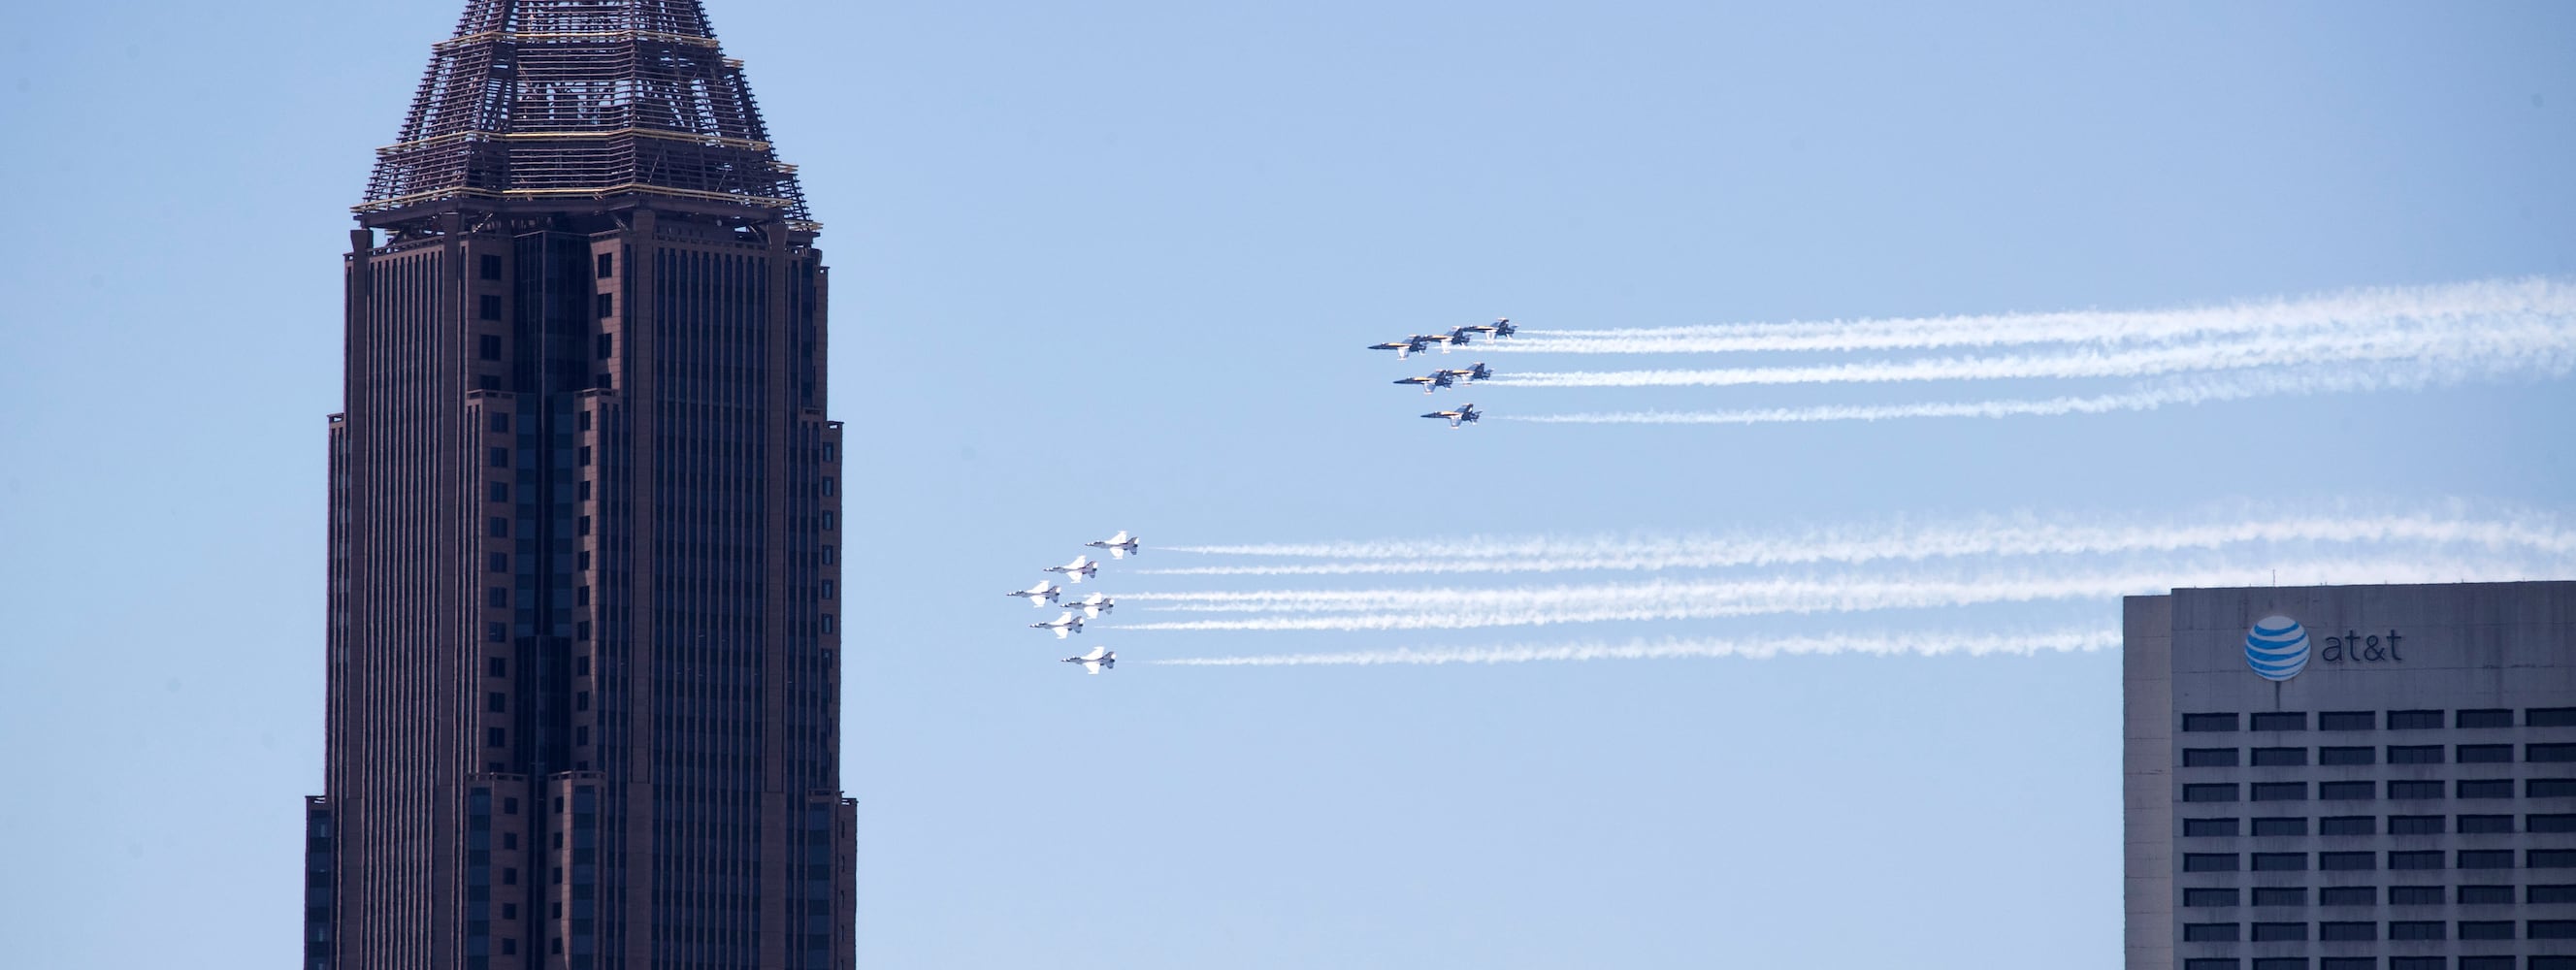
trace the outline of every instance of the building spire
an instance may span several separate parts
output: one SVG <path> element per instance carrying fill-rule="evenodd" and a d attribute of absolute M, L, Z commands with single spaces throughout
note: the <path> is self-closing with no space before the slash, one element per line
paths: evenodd
<path fill-rule="evenodd" d="M 469 0 L 454 37 L 434 46 L 429 68 L 395 144 L 382 147 L 358 215 L 363 224 L 389 227 L 458 208 L 524 211 L 604 208 L 639 195 L 657 197 L 656 206 L 788 220 L 814 230 L 793 166 L 778 161 L 738 60 L 723 56 L 699 0 Z"/>

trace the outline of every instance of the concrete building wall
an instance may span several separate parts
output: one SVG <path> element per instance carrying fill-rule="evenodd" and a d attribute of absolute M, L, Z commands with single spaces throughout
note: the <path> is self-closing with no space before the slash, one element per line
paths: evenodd
<path fill-rule="evenodd" d="M 2271 966 L 2547 970 L 2576 967 L 2576 901 L 2576 818 L 2576 762 L 2564 760 L 2576 740 L 2576 582 L 2453 585 L 2193 589 L 2128 601 L 2125 736 L 2127 967 L 2209 970 Z M 2270 616 L 2295 620 L 2307 636 L 2306 664 L 2284 680 L 2260 677 L 2248 662 L 2248 631 Z"/>

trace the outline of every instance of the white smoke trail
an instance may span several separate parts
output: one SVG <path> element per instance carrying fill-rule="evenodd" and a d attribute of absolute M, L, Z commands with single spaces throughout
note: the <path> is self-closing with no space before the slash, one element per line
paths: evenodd
<path fill-rule="evenodd" d="M 2474 378 L 2506 376 L 2519 372 L 2532 376 L 2563 376 L 2576 365 L 2576 355 L 2561 351 L 2511 361 L 2457 362 L 2447 365 L 2424 364 L 2378 372 L 2259 372 L 2171 382 L 2150 388 L 2103 395 L 1878 405 L 1835 405 L 1706 412 L 1655 411 L 1534 415 L 1489 415 L 1491 419 L 1536 423 L 1745 425 L 1885 420 L 1950 417 L 1999 418 L 2141 411 L 2270 396 L 2301 396 L 2328 393 L 2416 389 L 2457 384 Z"/>
<path fill-rule="evenodd" d="M 1857 534 L 1849 529 L 1746 537 L 1619 537 L 1435 540 L 1175 547 L 1182 551 L 1251 556 L 1330 557 L 1357 561 L 1181 567 L 1139 570 L 1156 575 L 1393 575 L 1459 573 L 1544 573 L 1585 570 L 1654 570 L 1890 561 L 1979 556 L 2080 555 L 2205 550 L 2250 543 L 2417 544 L 2472 547 L 2490 552 L 2576 553 L 2576 532 L 2554 515 L 2519 510 L 2508 517 L 2479 519 L 2457 514 L 2242 516 L 2222 521 L 2102 523 L 1991 518 Z"/>
<path fill-rule="evenodd" d="M 1488 382 L 1500 386 L 1543 387 L 1697 387 L 2048 378 L 2147 377 L 2183 372 L 2386 361 L 2500 361 L 2576 350 L 2576 316 L 2505 321 L 2475 329 L 2436 331 L 2417 328 L 2319 333 L 2228 342 L 2111 350 L 2088 349 L 2066 353 L 1720 369 L 1535 372 L 1504 375 Z"/>
<path fill-rule="evenodd" d="M 1128 630 L 1342 631 L 1540 626 L 1587 622 L 1704 619 L 1758 615 L 1836 613 L 2071 599 L 2101 599 L 2188 587 L 2248 585 L 2263 580 L 2263 570 L 2247 566 L 2129 567 L 2120 571 L 2035 570 L 1933 578 L 1902 577 L 1673 582 L 1509 589 L 1308 590 L 1231 593 L 1154 594 L 1150 599 L 1175 604 L 1162 609 L 1311 614 L 1133 624 Z M 2371 561 L 2349 558 L 2278 564 L 2277 572 L 2302 582 L 2323 584 L 2515 581 L 2571 572 L 2569 562 L 2521 565 L 2414 558 Z"/>
<path fill-rule="evenodd" d="M 1893 350 L 2051 343 L 2129 343 L 2177 340 L 2213 334 L 2386 327 L 2412 325 L 2443 329 L 2478 328 L 2499 320 L 2534 316 L 2559 317 L 2576 311 L 2576 290 L 2557 280 L 2527 278 L 2429 286 L 2362 289 L 2335 294 L 2156 311 L 2090 311 L 1578 331 L 1524 330 L 1519 338 L 1484 345 L 1501 352 L 1602 354 Z"/>
<path fill-rule="evenodd" d="M 2116 630 L 2086 629 L 2020 635 L 1950 634 L 1899 635 L 1867 634 L 1838 637 L 1796 637 L 1756 640 L 1670 639 L 1619 644 L 1595 643 L 1469 647 L 1438 647 L 1323 653 L 1160 659 L 1147 663 L 1178 666 L 1347 666 L 1493 664 L 1611 660 L 1736 657 L 1762 659 L 1786 655 L 2001 655 L 2024 656 L 2047 652 L 2090 652 L 2119 646 L 2120 636 Z"/>

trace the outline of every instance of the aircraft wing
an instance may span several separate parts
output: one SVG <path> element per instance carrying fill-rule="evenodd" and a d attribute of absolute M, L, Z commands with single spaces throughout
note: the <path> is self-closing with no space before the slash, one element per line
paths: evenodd
<path fill-rule="evenodd" d="M 1102 669 L 1102 664 L 1096 660 L 1085 660 L 1080 663 L 1088 675 L 1096 675 L 1100 673 Z"/>

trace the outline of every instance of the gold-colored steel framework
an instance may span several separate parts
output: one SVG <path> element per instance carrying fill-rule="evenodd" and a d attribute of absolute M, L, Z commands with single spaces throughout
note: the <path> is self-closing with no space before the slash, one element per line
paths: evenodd
<path fill-rule="evenodd" d="M 723 56 L 698 3 L 642 0 L 474 0 L 451 39 L 437 45 L 418 94 L 396 143 L 382 147 L 363 202 L 353 210 L 369 225 L 396 226 L 431 204 L 463 200 L 554 200 L 650 195 L 771 209 L 802 231 L 816 231 L 792 166 L 778 161 L 737 59 Z"/>

